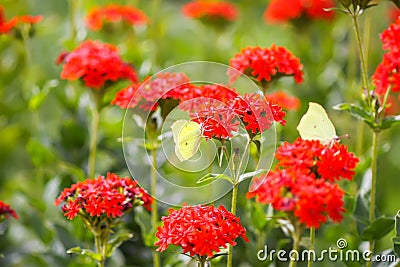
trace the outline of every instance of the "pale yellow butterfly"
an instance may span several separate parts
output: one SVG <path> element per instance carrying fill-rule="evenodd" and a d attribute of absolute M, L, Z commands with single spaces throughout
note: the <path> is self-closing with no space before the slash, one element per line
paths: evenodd
<path fill-rule="evenodd" d="M 175 144 L 175 153 L 178 158 L 181 162 L 189 159 L 195 155 L 199 148 L 202 135 L 201 125 L 196 122 L 192 121 L 184 120 L 176 120 L 171 126 L 173 137 Z"/>
<path fill-rule="evenodd" d="M 337 138 L 335 127 L 329 118 L 324 108 L 320 105 L 316 103 L 310 102 L 307 112 L 303 115 L 297 128 L 299 132 L 302 139 L 309 140 L 319 140 L 321 143 L 326 144 L 330 143 Z"/>

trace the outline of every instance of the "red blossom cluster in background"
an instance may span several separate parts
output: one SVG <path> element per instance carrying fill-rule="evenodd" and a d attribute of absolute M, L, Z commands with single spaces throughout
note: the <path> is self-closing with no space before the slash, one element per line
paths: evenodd
<path fill-rule="evenodd" d="M 16 212 L 11 208 L 9 204 L 7 204 L 2 201 L 0 201 L 0 222 L 7 218 L 9 218 L 11 216 L 15 218 L 16 219 L 18 219 L 18 216 Z"/>
<path fill-rule="evenodd" d="M 334 2 L 331 0 L 271 0 L 267 8 L 264 13 L 264 18 L 267 22 L 271 23 L 278 22 L 285 22 L 305 18 L 305 19 L 314 20 L 319 19 L 326 20 L 330 20 L 334 18 L 334 11 L 326 10 L 335 6 Z"/>
<path fill-rule="evenodd" d="M 400 92 L 400 17 L 395 22 L 388 27 L 380 36 L 381 40 L 383 44 L 383 49 L 388 50 L 384 55 L 381 63 L 377 67 L 375 72 L 372 77 L 373 82 L 376 87 L 376 93 L 382 97 L 386 94 L 390 87 L 391 92 L 396 93 Z M 396 114 L 398 111 L 398 107 L 397 109 L 398 102 L 393 95 L 390 95 L 388 100 L 386 114 Z M 400 94 L 399 97 L 400 100 Z"/>
<path fill-rule="evenodd" d="M 169 215 L 162 217 L 163 226 L 159 227 L 156 236 L 159 240 L 154 244 L 159 247 L 156 251 L 163 251 L 167 249 L 169 245 L 174 245 L 181 246 L 184 253 L 189 253 L 191 257 L 195 255 L 202 256 L 207 256 L 211 258 L 214 254 L 219 252 L 222 248 L 226 248 L 227 244 L 236 245 L 235 241 L 239 236 L 248 242 L 245 229 L 240 223 L 240 219 L 227 210 L 223 205 L 216 208 L 213 206 L 184 206 L 178 210 L 169 209 Z"/>
<path fill-rule="evenodd" d="M 96 89 L 100 89 L 105 86 L 107 82 L 115 82 L 121 79 L 128 79 L 133 82 L 137 82 L 137 76 L 135 71 L 131 66 L 126 63 L 124 63 L 119 55 L 116 47 L 110 44 L 102 43 L 98 41 L 87 40 L 82 43 L 73 51 L 69 53 L 62 53 L 57 60 L 59 64 L 64 63 L 61 78 L 73 81 L 78 79 L 82 79 L 85 85 L 90 88 Z"/>
<path fill-rule="evenodd" d="M 58 198 L 55 200 L 54 205 L 58 206 L 63 202 L 67 203 L 63 205 L 62 210 L 67 218 L 71 220 L 79 214 L 83 214 L 93 217 L 95 216 L 120 217 L 131 208 L 142 204 L 147 210 L 151 210 L 151 205 L 153 200 L 143 188 L 139 187 L 137 182 L 127 177 L 122 178 L 113 173 L 107 173 L 106 177 L 100 176 L 96 179 L 86 179 L 85 181 L 74 184 L 69 188 L 65 188 Z"/>
<path fill-rule="evenodd" d="M 43 17 L 43 16 L 40 15 L 36 16 L 28 16 L 30 15 L 18 16 L 14 17 L 7 21 L 4 14 L 4 9 L 1 5 L 0 8 L 0 34 L 3 34 L 8 33 L 15 27 L 19 24 L 35 24 L 41 21 Z"/>
<path fill-rule="evenodd" d="M 280 46 L 272 45 L 271 48 L 249 47 L 242 49 L 240 53 L 235 55 L 230 61 L 230 66 L 238 71 L 256 79 L 261 82 L 268 82 L 273 79 L 277 79 L 283 76 L 293 76 L 295 81 L 300 84 L 303 80 L 303 73 L 299 58 L 295 57 L 292 53 L 285 48 Z M 227 74 L 230 76 L 231 82 L 235 81 L 239 75 L 236 71 L 229 69 Z"/>
<path fill-rule="evenodd" d="M 142 25 L 147 23 L 148 19 L 146 15 L 140 10 L 132 6 L 124 6 L 116 4 L 110 4 L 104 7 L 96 7 L 91 10 L 88 14 L 85 19 L 87 27 L 92 30 L 96 31 L 101 29 L 105 23 L 111 23 L 118 22 L 122 21 L 130 25 Z"/>
<path fill-rule="evenodd" d="M 317 140 L 304 140 L 299 138 L 292 144 L 286 142 L 278 148 L 275 156 L 278 161 L 276 168 L 267 174 L 255 178 L 247 195 L 248 198 L 256 197 L 256 201 L 265 204 L 272 204 L 273 208 L 280 211 L 293 213 L 296 218 L 302 223 L 308 227 L 315 227 L 317 228 L 329 218 L 336 222 L 340 222 L 343 217 L 344 207 L 343 197 L 345 192 L 334 182 L 340 179 L 346 179 L 351 180 L 355 174 L 354 170 L 359 160 L 358 158 L 348 151 L 346 146 L 334 141 L 330 144 L 326 145 Z"/>
<path fill-rule="evenodd" d="M 206 18 L 204 19 L 215 20 L 222 19 L 228 21 L 234 21 L 238 16 L 238 12 L 236 8 L 232 3 L 221 1 L 199 0 L 195 0 L 184 5 L 182 9 L 183 14 L 190 18 L 197 19 Z"/>
<path fill-rule="evenodd" d="M 284 109 L 287 110 L 296 110 L 298 109 L 300 105 L 300 101 L 297 97 L 293 96 L 291 96 L 285 92 L 279 90 L 272 93 L 266 95 L 266 98 L 269 102 L 278 104 L 280 106 Z"/>

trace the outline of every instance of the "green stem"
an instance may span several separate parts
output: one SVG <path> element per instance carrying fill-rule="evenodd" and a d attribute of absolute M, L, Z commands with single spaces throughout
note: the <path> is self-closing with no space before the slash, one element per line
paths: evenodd
<path fill-rule="evenodd" d="M 367 67 L 365 55 L 362 42 L 359 28 L 358 19 L 359 14 L 357 13 L 352 13 L 351 15 L 353 23 L 355 33 L 356 37 L 356 44 L 357 42 L 360 57 L 362 78 L 363 88 L 364 89 L 368 91 L 369 90 L 368 85 L 368 80 Z"/>
<path fill-rule="evenodd" d="M 237 199 L 238 189 L 239 183 L 235 182 L 235 183 L 233 186 L 232 195 L 231 210 L 232 214 L 236 215 Z M 228 247 L 228 254 L 227 263 L 227 267 L 232 267 L 233 261 L 233 248 L 230 244 Z"/>
<path fill-rule="evenodd" d="M 300 238 L 298 233 L 295 233 L 295 236 L 293 238 L 293 251 L 297 251 L 298 253 L 299 249 L 299 246 Z M 297 261 L 296 261 L 295 257 L 291 257 L 290 264 L 289 262 L 289 267 L 295 267 L 297 265 Z"/>
<path fill-rule="evenodd" d="M 92 112 L 92 116 L 90 132 L 89 156 L 88 161 L 88 177 L 94 178 L 95 172 L 96 157 L 97 149 L 98 136 L 99 118 L 100 114 L 99 113 L 100 98 L 103 97 L 95 92 L 91 91 L 92 100 L 93 100 Z"/>
<path fill-rule="evenodd" d="M 153 55 L 153 67 L 158 66 L 160 62 L 159 63 L 160 46 L 161 42 L 160 23 L 159 23 L 161 4 L 162 6 L 162 0 L 153 0 L 152 5 L 152 23 L 150 32 L 152 41 L 153 41 L 154 46 Z"/>
<path fill-rule="evenodd" d="M 375 217 L 376 188 L 377 172 L 377 170 L 378 150 L 379 132 L 380 131 L 373 131 L 372 136 L 372 149 L 371 170 L 372 174 L 371 181 L 370 202 L 369 213 L 369 220 L 371 224 L 374 221 Z M 373 254 L 375 244 L 374 240 L 369 241 L 369 249 Z M 373 261 L 368 261 L 366 266 L 371 266 L 372 262 Z"/>
<path fill-rule="evenodd" d="M 101 258 L 98 262 L 98 267 L 104 267 L 105 265 L 106 255 L 106 248 L 107 240 L 105 240 L 105 245 L 104 242 L 104 238 L 103 234 L 99 234 L 95 235 L 95 240 L 96 252 L 101 254 Z"/>
<path fill-rule="evenodd" d="M 312 227 L 310 229 L 310 245 L 309 249 L 310 251 L 314 251 L 315 249 L 315 229 L 316 228 Z M 312 267 L 313 263 L 313 260 L 310 256 L 308 260 L 308 265 L 306 266 L 311 267 Z"/>
<path fill-rule="evenodd" d="M 153 229 L 157 226 L 158 220 L 158 205 L 156 200 L 157 188 L 157 148 L 155 147 L 151 149 L 152 162 L 151 177 L 151 194 L 154 199 L 152 206 L 151 220 Z M 160 267 L 160 255 L 157 251 L 153 251 L 153 266 L 156 267 Z"/>
<path fill-rule="evenodd" d="M 69 0 L 69 20 L 71 31 L 71 40 L 75 40 L 75 39 L 77 35 L 77 29 L 75 21 L 76 20 L 75 18 L 77 10 L 77 5 L 76 1 L 78 0 Z"/>

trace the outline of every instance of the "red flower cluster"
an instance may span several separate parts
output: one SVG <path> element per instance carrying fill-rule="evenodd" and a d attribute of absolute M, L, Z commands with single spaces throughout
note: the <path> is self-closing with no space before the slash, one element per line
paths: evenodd
<path fill-rule="evenodd" d="M 220 85 L 204 85 L 199 88 L 204 92 L 198 98 L 190 102 L 190 110 L 183 104 L 183 108 L 189 110 L 192 119 L 202 125 L 203 135 L 207 138 L 212 138 L 225 139 L 233 136 L 238 130 L 238 128 L 241 120 L 247 131 L 251 134 L 255 135 L 269 129 L 274 121 L 278 122 L 285 126 L 284 118 L 286 114 L 281 107 L 276 104 L 267 101 L 256 94 L 245 94 L 243 97 L 236 93 L 234 89 L 230 89 Z"/>
<path fill-rule="evenodd" d="M 18 219 L 18 216 L 15 211 L 11 208 L 9 204 L 7 204 L 2 201 L 0 201 L 0 222 L 6 218 L 10 218 L 8 217 L 11 216 L 15 218 L 16 219 Z"/>
<path fill-rule="evenodd" d="M 11 18 L 9 21 L 6 21 L 4 13 L 4 9 L 1 5 L 0 8 L 0 34 L 8 33 L 8 32 L 20 23 L 25 24 L 35 24 L 41 21 L 43 17 L 43 16 L 40 15 L 36 16 L 31 16 L 27 15 L 16 17 Z"/>
<path fill-rule="evenodd" d="M 391 20 L 394 22 L 400 17 L 400 9 L 396 7 L 394 7 L 389 10 L 389 14 L 388 14 Z"/>
<path fill-rule="evenodd" d="M 65 188 L 58 198 L 55 200 L 54 205 L 58 206 L 63 202 L 67 203 L 61 208 L 66 217 L 71 220 L 81 213 L 85 214 L 92 217 L 94 216 L 121 217 L 123 213 L 136 206 L 143 205 L 146 209 L 151 210 L 152 199 L 145 190 L 138 186 L 137 182 L 128 177 L 122 178 L 115 174 L 111 173 L 107 173 L 106 177 L 100 176 L 96 179 L 86 179 L 85 181 L 74 184 L 69 188 Z"/>
<path fill-rule="evenodd" d="M 296 110 L 298 109 L 300 105 L 300 101 L 297 97 L 288 95 L 286 92 L 282 91 L 274 91 L 276 92 L 266 95 L 266 98 L 269 102 L 278 104 L 280 106 L 284 109 L 287 110 Z"/>
<path fill-rule="evenodd" d="M 147 16 L 140 10 L 134 7 L 130 6 L 123 6 L 115 4 L 110 4 L 105 7 L 101 8 L 97 7 L 92 9 L 89 13 L 85 18 L 87 27 L 92 30 L 96 31 L 102 28 L 104 23 L 111 22 L 116 22 L 123 21 L 131 25 L 139 25 L 147 23 Z"/>
<path fill-rule="evenodd" d="M 228 21 L 233 21 L 238 17 L 238 12 L 234 5 L 228 2 L 221 1 L 205 0 L 195 0 L 184 5 L 182 9 L 183 14 L 189 18 L 198 19 L 204 18 L 206 19 L 213 20 L 222 19 Z"/>
<path fill-rule="evenodd" d="M 284 47 L 278 47 L 273 44 L 271 48 L 249 47 L 241 50 L 241 53 L 235 55 L 230 61 L 230 66 L 242 73 L 255 78 L 261 82 L 266 82 L 285 76 L 294 76 L 295 81 L 300 84 L 303 80 L 303 76 L 302 65 L 300 64 L 300 60 Z M 231 82 L 235 81 L 238 77 L 238 72 L 228 69 L 228 75 L 230 76 Z"/>
<path fill-rule="evenodd" d="M 272 0 L 267 8 L 264 13 L 264 19 L 268 22 L 272 23 L 277 22 L 286 22 L 292 20 L 304 18 L 310 20 L 322 19 L 323 20 L 331 20 L 334 16 L 334 12 L 325 10 L 335 6 L 333 0 Z M 286 7 L 290 6 L 290 8 Z"/>
<path fill-rule="evenodd" d="M 384 54 L 382 62 L 378 65 L 376 70 L 372 77 L 373 82 L 376 87 L 376 93 L 383 97 L 386 93 L 390 86 L 391 87 L 391 91 L 396 93 L 400 92 L 400 17 L 395 22 L 388 27 L 380 36 L 383 44 L 383 49 L 389 50 Z M 393 104 L 394 98 L 390 98 L 392 103 L 389 102 L 387 113 L 391 113 Z"/>
<path fill-rule="evenodd" d="M 344 192 L 334 181 L 342 178 L 351 180 L 355 173 L 354 169 L 359 160 L 352 153 L 348 152 L 346 146 L 335 142 L 328 145 L 324 145 L 316 140 L 304 140 L 299 138 L 292 144 L 285 142 L 282 146 L 277 149 L 276 158 L 279 161 L 275 169 L 266 175 L 262 175 L 256 178 L 252 184 L 250 190 L 247 194 L 248 198 L 255 197 L 258 202 L 265 204 L 272 204 L 274 209 L 286 212 L 292 212 L 300 221 L 308 227 L 319 227 L 321 223 L 325 223 L 329 216 L 333 221 L 338 222 L 342 220 L 343 207 L 344 203 L 342 199 Z"/>
<path fill-rule="evenodd" d="M 193 95 L 193 91 L 194 87 L 190 84 L 190 80 L 184 73 L 171 73 L 166 72 L 157 74 L 153 80 L 146 78 L 143 82 L 132 85 L 118 92 L 117 93 L 111 104 L 117 105 L 123 108 L 134 108 L 138 106 L 144 109 L 154 110 L 157 106 L 157 102 L 162 99 L 166 99 L 170 98 L 180 100 L 190 99 Z"/>
<path fill-rule="evenodd" d="M 81 78 L 84 82 L 85 86 L 96 89 L 100 89 L 102 87 L 108 82 L 115 82 L 121 79 L 130 79 L 133 83 L 137 81 L 136 73 L 132 67 L 122 61 L 115 46 L 95 41 L 88 40 L 83 43 L 71 53 L 62 53 L 57 60 L 57 63 L 64 63 L 63 69 L 61 74 L 61 78 L 73 81 Z"/>
<path fill-rule="evenodd" d="M 163 225 L 159 227 L 156 236 L 160 240 L 155 243 L 158 247 L 157 251 L 165 251 L 169 245 L 177 245 L 182 247 L 184 253 L 189 253 L 191 257 L 192 255 L 213 257 L 213 253 L 219 252 L 221 247 L 226 248 L 227 244 L 236 245 L 236 238 L 241 237 L 248 242 L 245 229 L 240 223 L 240 219 L 230 212 L 226 210 L 224 206 L 220 206 L 216 208 L 213 206 L 185 206 L 178 210 L 174 210 L 170 209 L 168 217 L 162 216 Z"/>

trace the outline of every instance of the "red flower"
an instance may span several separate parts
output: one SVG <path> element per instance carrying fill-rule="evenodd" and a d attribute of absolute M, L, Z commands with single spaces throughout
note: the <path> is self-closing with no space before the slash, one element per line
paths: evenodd
<path fill-rule="evenodd" d="M 398 18 L 395 22 L 390 25 L 389 26 L 380 36 L 381 40 L 383 44 L 383 49 L 388 50 L 395 52 L 398 52 L 400 49 L 400 18 Z"/>
<path fill-rule="evenodd" d="M 325 10 L 335 6 L 332 0 L 272 0 L 264 13 L 264 19 L 268 22 L 272 23 L 277 22 L 286 22 L 292 20 L 304 18 L 311 20 L 320 19 L 327 20 L 331 20 L 334 16 L 334 12 Z M 290 6 L 290 8 L 286 7 Z"/>
<path fill-rule="evenodd" d="M 240 223 L 240 219 L 228 211 L 222 206 L 216 208 L 213 206 L 185 206 L 178 210 L 169 209 L 169 215 L 162 217 L 163 226 L 159 227 L 156 236 L 159 240 L 154 244 L 159 247 L 156 251 L 163 251 L 167 249 L 169 245 L 177 245 L 182 247 L 184 253 L 188 253 L 192 256 L 207 256 L 211 258 L 213 254 L 219 252 L 221 247 L 226 248 L 227 244 L 236 245 L 235 241 L 238 237 L 242 237 L 246 241 L 248 241 L 245 228 Z"/>
<path fill-rule="evenodd" d="M 262 175 L 254 179 L 247 196 L 249 198 L 256 197 L 256 201 L 265 204 L 272 204 L 273 208 L 280 211 L 292 213 L 302 223 L 309 227 L 319 227 L 321 223 L 325 223 L 328 218 L 336 222 L 342 221 L 344 208 L 343 196 L 344 192 L 334 181 L 342 178 L 351 180 L 355 173 L 354 169 L 359 160 L 353 154 L 348 152 L 346 146 L 342 145 L 337 142 L 328 145 L 324 145 L 315 140 L 304 140 L 299 138 L 292 144 L 286 142 L 276 150 L 276 158 L 278 162 L 275 170 L 266 175 Z"/>
<path fill-rule="evenodd" d="M 39 22 L 43 19 L 43 16 L 41 15 L 36 16 L 24 15 L 26 16 L 22 16 L 18 17 L 18 21 L 22 23 L 31 24 L 35 24 Z"/>
<path fill-rule="evenodd" d="M 4 9 L 1 5 L 0 8 L 0 34 L 4 33 L 8 33 L 8 32 L 20 23 L 31 24 L 35 24 L 41 21 L 43 17 L 43 16 L 40 15 L 36 16 L 23 15 L 25 16 L 15 17 L 12 18 L 8 21 L 6 21 L 4 13 Z"/>
<path fill-rule="evenodd" d="M 273 79 L 277 79 L 283 76 L 294 76 L 295 81 L 300 84 L 303 80 L 303 76 L 302 65 L 300 64 L 300 60 L 285 48 L 272 45 L 271 48 L 249 47 L 241 50 L 241 53 L 235 55 L 230 61 L 230 66 L 242 73 L 253 77 L 261 82 L 268 82 Z M 230 76 L 231 82 L 235 81 L 238 77 L 238 73 L 236 71 L 228 70 L 228 75 Z"/>
<path fill-rule="evenodd" d="M 65 188 L 58 198 L 55 200 L 54 205 L 59 206 L 63 201 L 67 202 L 62 208 L 64 215 L 71 220 L 77 216 L 81 212 L 85 213 L 93 217 L 98 216 L 115 217 L 113 218 L 120 217 L 131 208 L 138 205 L 143 205 L 146 209 L 151 210 L 151 206 L 153 199 L 149 196 L 145 190 L 139 187 L 136 181 L 132 180 L 128 177 L 122 178 L 115 174 L 108 172 L 106 177 L 100 176 L 96 179 L 90 179 L 74 184 L 69 188 Z"/>
<path fill-rule="evenodd" d="M 385 95 L 385 94 L 390 86 L 392 92 L 400 92 L 400 17 L 396 22 L 390 25 L 380 36 L 383 44 L 383 48 L 390 51 L 384 54 L 382 62 L 378 65 L 375 72 L 372 77 L 373 82 L 376 87 L 376 93 L 381 96 Z"/>
<path fill-rule="evenodd" d="M 130 79 L 133 83 L 137 81 L 136 73 L 132 67 L 122 61 L 122 60 L 118 54 L 117 48 L 112 45 L 101 43 L 102 42 L 88 40 L 82 43 L 79 47 L 69 54 L 62 53 L 58 60 L 59 61 L 63 60 L 64 64 L 61 76 L 62 79 L 67 79 L 73 81 L 81 78 L 84 82 L 85 86 L 96 89 L 99 89 L 104 86 L 108 82 L 115 82 L 121 79 Z"/>
<path fill-rule="evenodd" d="M 183 73 L 170 73 L 166 72 L 157 74 L 152 81 L 149 77 L 140 83 L 132 85 L 118 92 L 117 93 L 114 99 L 111 103 L 119 106 L 122 108 L 134 108 L 139 105 L 141 108 L 148 109 L 155 109 L 159 100 L 170 98 L 180 100 L 188 99 L 193 97 L 193 87 L 190 83 L 190 79 Z"/>
<path fill-rule="evenodd" d="M 134 7 L 130 6 L 123 6 L 115 4 L 110 4 L 105 7 L 101 8 L 97 7 L 92 9 L 89 13 L 85 18 L 87 27 L 92 30 L 96 31 L 102 28 L 104 23 L 111 22 L 116 22 L 123 21 L 131 25 L 137 25 L 146 24 L 148 19 L 146 15 L 140 10 Z"/>
<path fill-rule="evenodd" d="M 233 21 L 238 17 L 238 12 L 234 5 L 228 2 L 220 1 L 200 0 L 196 0 L 183 5 L 182 11 L 184 15 L 190 18 L 196 19 L 207 18 L 211 20 L 214 19 L 222 19 L 228 21 Z"/>
<path fill-rule="evenodd" d="M 297 97 L 288 95 L 288 94 L 283 91 L 274 91 L 276 92 L 266 95 L 266 98 L 269 102 L 277 104 L 281 107 L 286 110 L 296 110 L 298 109 L 300 105 L 300 101 Z"/>
<path fill-rule="evenodd" d="M 391 21 L 395 22 L 400 16 L 400 9 L 396 7 L 394 7 L 390 9 L 389 12 L 389 16 L 391 20 Z"/>
<path fill-rule="evenodd" d="M 15 210 L 12 209 L 9 204 L 7 204 L 2 201 L 0 201 L 0 222 L 4 219 L 9 217 L 10 216 L 15 217 L 13 218 L 18 219 L 18 215 L 16 214 Z"/>

